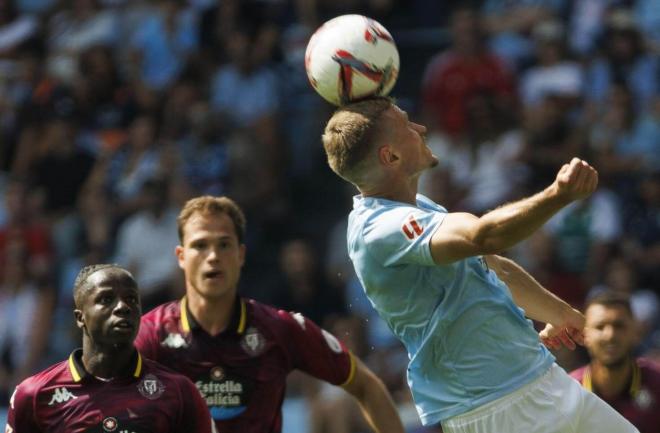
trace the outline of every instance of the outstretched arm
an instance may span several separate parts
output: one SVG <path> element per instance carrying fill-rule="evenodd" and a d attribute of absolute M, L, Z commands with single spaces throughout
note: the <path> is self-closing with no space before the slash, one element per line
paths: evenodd
<path fill-rule="evenodd" d="M 596 170 L 584 161 L 574 157 L 571 162 L 560 169 L 554 182 L 545 190 L 525 199 L 505 205 L 479 217 L 466 213 L 449 213 L 435 232 L 431 241 L 431 253 L 436 264 L 448 264 L 468 257 L 482 255 L 499 253 L 528 237 L 564 206 L 575 200 L 586 198 L 596 189 L 598 178 Z"/>
<path fill-rule="evenodd" d="M 356 365 L 355 375 L 351 381 L 342 387 L 356 398 L 366 419 L 374 430 L 379 433 L 389 432 L 394 433 L 403 433 L 404 429 L 393 401 L 388 391 L 382 381 L 358 358 L 354 358 Z"/>
<path fill-rule="evenodd" d="M 540 338 L 545 345 L 551 348 L 559 348 L 562 344 L 570 349 L 575 349 L 575 343 L 583 344 L 584 317 L 580 312 L 574 309 L 567 303 L 546 289 L 519 265 L 510 259 L 495 255 L 484 256 L 488 265 L 509 288 L 515 303 L 525 310 L 527 317 L 548 324 L 540 334 Z"/>

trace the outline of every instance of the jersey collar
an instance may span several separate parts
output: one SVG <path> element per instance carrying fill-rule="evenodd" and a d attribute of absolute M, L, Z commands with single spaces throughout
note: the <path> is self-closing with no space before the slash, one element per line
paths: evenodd
<path fill-rule="evenodd" d="M 235 330 L 236 334 L 242 335 L 245 331 L 247 319 L 247 306 L 245 300 L 237 295 L 229 325 L 227 329 Z M 181 324 L 183 331 L 187 333 L 193 330 L 201 327 L 194 318 L 187 305 L 187 298 L 185 295 L 180 302 L 180 310 Z"/>
<path fill-rule="evenodd" d="M 93 377 L 84 367 L 82 361 L 82 349 L 80 348 L 73 351 L 68 358 L 68 363 L 69 371 L 74 381 L 75 382 L 79 382 L 87 377 Z M 137 378 L 141 376 L 143 362 L 140 354 L 136 349 L 135 351 L 131 363 L 130 371 L 132 372 L 131 376 Z"/>
<path fill-rule="evenodd" d="M 633 360 L 632 365 L 632 377 L 630 385 L 628 392 L 633 398 L 637 396 L 641 388 L 641 370 L 636 361 Z M 585 368 L 582 380 L 582 384 L 584 388 L 588 390 L 593 392 L 593 386 L 592 382 L 591 369 L 589 364 Z"/>

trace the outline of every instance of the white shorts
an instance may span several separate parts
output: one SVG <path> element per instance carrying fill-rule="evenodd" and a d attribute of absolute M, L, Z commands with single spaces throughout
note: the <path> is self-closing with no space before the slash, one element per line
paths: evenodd
<path fill-rule="evenodd" d="M 555 364 L 540 378 L 505 396 L 475 409 L 442 422 L 443 433 L 640 433 L 634 426 L 595 394 L 586 390 L 560 367 Z"/>

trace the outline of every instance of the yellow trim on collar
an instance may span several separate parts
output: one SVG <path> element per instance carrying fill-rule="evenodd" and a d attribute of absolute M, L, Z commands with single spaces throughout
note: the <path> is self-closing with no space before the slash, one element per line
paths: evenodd
<path fill-rule="evenodd" d="M 348 378 L 339 386 L 344 387 L 350 384 L 353 380 L 355 376 L 357 365 L 357 363 L 352 352 L 348 352 L 350 359 L 350 366 Z"/>
<path fill-rule="evenodd" d="M 246 309 L 246 305 L 243 299 L 240 299 L 240 304 L 241 314 L 237 331 L 239 334 L 243 334 L 245 330 L 247 315 Z"/>
<path fill-rule="evenodd" d="M 134 377 L 136 378 L 140 377 L 142 368 L 142 358 L 139 352 L 137 352 L 138 356 L 136 368 L 133 374 Z"/>
<path fill-rule="evenodd" d="M 641 370 L 638 365 L 636 361 L 633 360 L 632 369 L 632 377 L 631 384 L 629 390 L 629 394 L 634 398 L 641 389 Z M 593 391 L 592 379 L 591 374 L 591 369 L 589 365 L 585 369 L 582 380 L 582 384 L 585 389 L 591 392 Z"/>
<path fill-rule="evenodd" d="M 187 299 L 184 295 L 180 303 L 180 318 L 183 331 L 187 333 L 190 332 L 190 327 L 188 318 L 187 313 Z"/>
<path fill-rule="evenodd" d="M 79 382 L 81 379 L 81 377 L 75 366 L 75 363 L 73 357 L 73 352 L 69 357 L 68 361 L 69 369 L 74 381 L 75 382 Z"/>

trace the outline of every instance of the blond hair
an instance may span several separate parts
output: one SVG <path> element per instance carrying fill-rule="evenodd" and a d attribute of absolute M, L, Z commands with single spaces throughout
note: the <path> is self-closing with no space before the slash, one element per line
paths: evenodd
<path fill-rule="evenodd" d="M 393 99 L 385 97 L 375 97 L 343 106 L 337 109 L 326 125 L 322 139 L 329 166 L 339 176 L 352 183 L 359 186 L 363 179 L 367 166 L 367 156 L 372 149 L 380 128 L 380 121 L 382 114 L 394 105 Z"/>
<path fill-rule="evenodd" d="M 246 229 L 246 220 L 244 215 L 238 204 L 228 197 L 223 196 L 217 197 L 215 196 L 205 195 L 188 200 L 181 210 L 177 219 L 178 236 L 182 246 L 184 241 L 184 227 L 192 216 L 197 213 L 203 215 L 215 215 L 226 214 L 233 221 L 239 243 L 243 243 Z"/>

